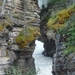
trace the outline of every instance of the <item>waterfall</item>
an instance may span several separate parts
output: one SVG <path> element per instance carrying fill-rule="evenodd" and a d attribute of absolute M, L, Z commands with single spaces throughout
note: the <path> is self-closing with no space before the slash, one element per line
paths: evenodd
<path fill-rule="evenodd" d="M 36 46 L 34 51 L 33 56 L 35 60 L 36 73 L 37 72 L 37 75 L 52 75 L 51 71 L 52 71 L 52 58 L 49 57 L 46 57 L 42 55 L 42 52 L 43 52 L 44 48 L 43 48 L 43 43 L 39 41 L 37 39 L 35 43 L 36 43 Z M 39 70 L 39 71 L 38 70 Z M 38 72 L 37 71 L 38 71 Z"/>

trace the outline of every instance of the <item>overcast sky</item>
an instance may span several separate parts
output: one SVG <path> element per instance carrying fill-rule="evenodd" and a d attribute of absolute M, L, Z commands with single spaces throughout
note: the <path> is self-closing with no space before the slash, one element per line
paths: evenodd
<path fill-rule="evenodd" d="M 48 2 L 48 0 L 38 0 L 39 7 L 41 8 L 42 4 L 44 4 L 46 6 Z"/>

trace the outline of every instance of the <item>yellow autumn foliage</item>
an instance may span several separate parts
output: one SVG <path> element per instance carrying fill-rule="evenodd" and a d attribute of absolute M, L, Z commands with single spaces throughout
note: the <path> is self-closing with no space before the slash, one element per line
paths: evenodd
<path fill-rule="evenodd" d="M 66 24 L 55 24 L 51 27 L 53 27 L 53 29 L 57 30 L 61 28 L 64 28 L 62 27 Z"/>
<path fill-rule="evenodd" d="M 1 24 L 0 27 L 0 33 L 4 28 Z"/>
<path fill-rule="evenodd" d="M 57 18 L 53 19 L 54 18 L 50 18 L 47 24 L 47 28 L 51 27 L 52 25 L 56 24 L 57 20 Z"/>
<path fill-rule="evenodd" d="M 28 48 L 30 43 L 34 40 L 35 40 L 36 35 L 40 35 L 39 31 L 38 33 L 38 28 L 34 28 L 28 27 L 27 30 L 28 31 L 26 35 L 24 35 L 23 29 L 18 36 L 17 36 L 15 40 L 16 40 L 16 42 L 20 47 L 21 48 Z"/>
<path fill-rule="evenodd" d="M 5 25 L 6 27 L 6 23 L 5 22 L 1 22 L 0 25 L 0 32 L 2 32 L 4 28 Z"/>
<path fill-rule="evenodd" d="M 59 12 L 58 13 L 56 16 L 57 17 L 60 24 L 65 22 L 71 15 L 72 17 L 73 12 L 74 14 L 75 12 L 74 6 L 73 6 L 69 8 L 61 11 Z"/>
<path fill-rule="evenodd" d="M 57 30 L 60 28 L 64 27 L 65 25 L 65 23 L 68 19 L 69 18 L 75 13 L 75 5 L 72 6 L 67 9 L 62 10 L 57 13 L 55 17 L 56 18 L 50 18 L 47 24 L 47 28 L 49 29 L 50 27 Z"/>

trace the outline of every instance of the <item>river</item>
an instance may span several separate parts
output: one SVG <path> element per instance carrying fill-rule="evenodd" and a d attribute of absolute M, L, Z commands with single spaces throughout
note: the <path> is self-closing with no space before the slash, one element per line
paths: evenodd
<path fill-rule="evenodd" d="M 34 50 L 33 56 L 35 60 L 35 68 L 36 66 L 37 75 L 52 75 L 51 70 L 52 72 L 52 58 L 48 57 L 44 57 L 46 56 L 42 55 L 43 49 L 44 51 L 43 44 L 43 43 L 37 40 L 36 40 L 35 44 L 36 42 L 35 52 Z"/>

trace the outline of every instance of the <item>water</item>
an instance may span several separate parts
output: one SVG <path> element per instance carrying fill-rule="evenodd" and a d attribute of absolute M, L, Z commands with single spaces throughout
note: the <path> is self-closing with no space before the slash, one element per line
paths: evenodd
<path fill-rule="evenodd" d="M 33 54 L 34 60 L 35 58 L 35 63 L 36 71 L 39 71 L 37 72 L 38 74 L 36 75 L 52 75 L 51 70 L 52 72 L 52 58 L 43 56 L 42 53 L 44 49 L 43 47 L 43 43 L 39 41 L 36 40 L 36 45 L 35 50 Z"/>

